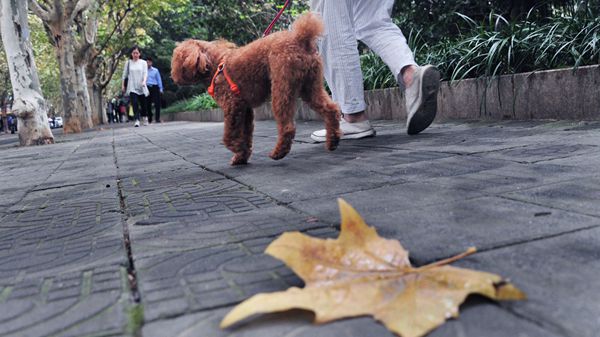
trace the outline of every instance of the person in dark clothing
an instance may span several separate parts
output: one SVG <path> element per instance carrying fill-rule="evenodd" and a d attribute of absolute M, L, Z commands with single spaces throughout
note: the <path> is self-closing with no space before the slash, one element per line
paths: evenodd
<path fill-rule="evenodd" d="M 148 74 L 147 85 L 150 94 L 146 102 L 147 114 L 149 118 L 149 122 L 152 123 L 153 121 L 152 106 L 154 103 L 155 111 L 154 120 L 158 123 L 162 122 L 160 118 L 161 100 L 161 96 L 163 92 L 163 86 L 161 77 L 160 73 L 157 68 L 153 67 L 153 61 L 151 57 L 147 57 L 146 61 L 148 66 Z"/>

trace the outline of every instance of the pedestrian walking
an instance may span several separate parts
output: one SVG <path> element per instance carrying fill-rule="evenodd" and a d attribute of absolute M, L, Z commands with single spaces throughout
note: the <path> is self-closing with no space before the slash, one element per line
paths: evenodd
<path fill-rule="evenodd" d="M 149 95 L 147 85 L 148 70 L 146 61 L 140 59 L 141 53 L 139 47 L 135 46 L 131 50 L 130 55 L 130 59 L 126 62 L 122 78 L 122 91 L 124 95 L 129 96 L 133 108 L 135 124 L 134 123 L 135 128 L 140 126 L 140 113 L 143 120 L 144 125 L 148 125 L 148 119 L 146 115 L 145 102 L 146 97 Z"/>
<path fill-rule="evenodd" d="M 161 105 L 161 97 L 163 93 L 163 86 L 161 76 L 159 70 L 153 66 L 153 60 L 151 57 L 147 57 L 146 60 L 148 67 L 148 76 L 147 85 L 149 92 L 149 96 L 146 101 L 147 115 L 151 124 L 153 122 L 152 105 L 154 105 L 155 112 L 154 116 L 154 120 L 157 123 L 161 123 L 160 115 Z"/>
<path fill-rule="evenodd" d="M 112 100 L 109 100 L 106 105 L 106 109 L 107 119 L 109 124 L 113 122 L 113 117 L 114 119 L 113 112 L 113 104 Z"/>
<path fill-rule="evenodd" d="M 325 26 L 325 35 L 319 42 L 319 49 L 324 61 L 324 72 L 326 80 L 332 92 L 333 100 L 340 105 L 343 117 L 339 124 L 343 134 L 341 139 L 356 139 L 375 136 L 375 132 L 365 113 L 366 105 L 364 97 L 363 78 L 360 65 L 357 40 L 361 41 L 382 58 L 395 76 L 399 85 L 405 89 L 405 94 L 407 113 L 407 134 L 416 134 L 427 128 L 435 117 L 437 109 L 437 92 L 439 88 L 439 73 L 434 66 L 418 66 L 402 32 L 392 21 L 391 16 L 394 0 L 311 0 L 310 8 L 322 16 Z M 317 130 L 310 135 L 312 139 L 319 142 L 325 141 L 326 130 Z"/>

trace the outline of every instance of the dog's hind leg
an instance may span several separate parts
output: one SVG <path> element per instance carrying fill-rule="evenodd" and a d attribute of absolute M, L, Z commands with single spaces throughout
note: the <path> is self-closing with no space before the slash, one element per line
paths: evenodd
<path fill-rule="evenodd" d="M 317 76 L 314 80 L 306 83 L 301 90 L 301 97 L 309 106 L 313 110 L 320 114 L 325 123 L 326 133 L 326 141 L 325 145 L 328 150 L 332 151 L 336 149 L 338 145 L 341 136 L 341 132 L 339 128 L 339 120 L 341 116 L 341 112 L 339 106 L 334 102 L 331 99 L 323 87 L 322 77 Z"/>
<path fill-rule="evenodd" d="M 280 81 L 274 80 L 272 82 L 272 88 L 277 89 L 273 91 L 272 102 L 272 109 L 278 128 L 278 138 L 276 146 L 270 154 L 271 159 L 278 160 L 283 158 L 289 153 L 295 136 L 296 128 L 294 122 L 294 116 L 296 108 L 296 89 L 292 87 L 289 83 L 284 80 Z"/>

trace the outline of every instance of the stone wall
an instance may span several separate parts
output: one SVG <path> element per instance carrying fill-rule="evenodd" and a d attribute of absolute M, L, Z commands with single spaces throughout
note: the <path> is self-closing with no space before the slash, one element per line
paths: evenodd
<path fill-rule="evenodd" d="M 600 65 L 585 67 L 554 70 L 507 75 L 492 79 L 470 79 L 453 82 L 442 82 L 438 99 L 438 120 L 451 119 L 482 119 L 493 120 L 512 119 L 516 120 L 543 119 L 589 120 L 600 119 Z M 365 98 L 368 104 L 367 113 L 371 119 L 401 120 L 406 118 L 406 111 L 404 103 L 404 93 L 398 88 L 365 91 Z M 222 121 L 223 115 L 219 109 L 194 112 L 185 112 L 167 115 L 167 120 L 212 121 Z M 315 120 L 320 119 L 316 113 L 308 108 L 306 104 L 299 102 L 296 116 L 297 120 Z M 273 119 L 269 103 L 255 109 L 256 120 Z"/>

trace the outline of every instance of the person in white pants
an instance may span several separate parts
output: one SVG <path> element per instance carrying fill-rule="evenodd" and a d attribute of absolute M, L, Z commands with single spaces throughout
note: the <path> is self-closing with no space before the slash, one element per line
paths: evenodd
<path fill-rule="evenodd" d="M 364 96 L 363 77 L 361 71 L 357 40 L 361 41 L 382 58 L 395 76 L 399 85 L 405 89 L 407 112 L 407 133 L 413 135 L 425 130 L 434 120 L 437 110 L 437 97 L 440 75 L 436 68 L 429 65 L 422 67 L 418 66 L 402 32 L 392 21 L 391 16 L 394 0 L 311 0 L 310 9 L 322 16 L 325 26 L 325 33 L 323 38 L 319 40 L 319 50 L 323 57 L 325 78 L 332 92 L 334 101 L 340 105 L 343 115 L 340 125 L 343 139 L 356 139 L 375 136 L 376 132 L 371 125 L 364 111 L 366 107 Z M 319 143 L 325 141 L 326 133 L 324 129 L 311 133 L 311 138 Z"/>

